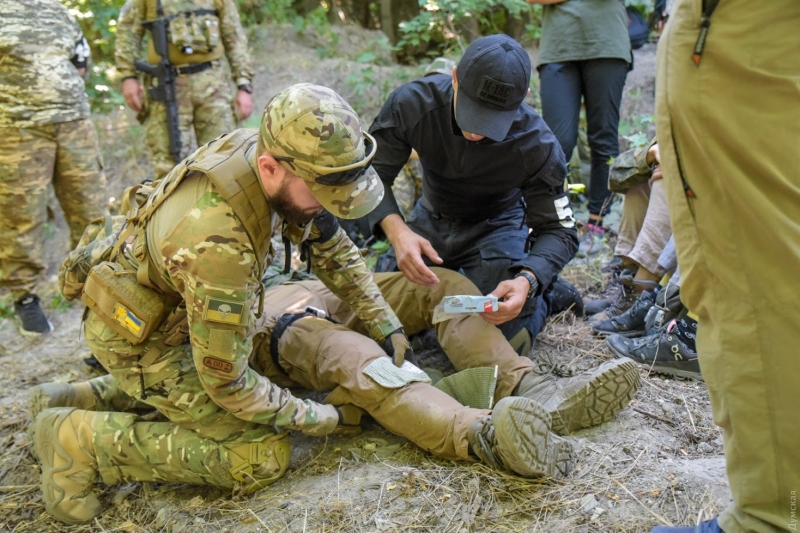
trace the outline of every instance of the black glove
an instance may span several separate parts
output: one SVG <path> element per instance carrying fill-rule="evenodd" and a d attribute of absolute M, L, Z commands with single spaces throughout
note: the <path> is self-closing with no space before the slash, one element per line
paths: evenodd
<path fill-rule="evenodd" d="M 406 359 L 413 363 L 416 359 L 412 347 L 402 328 L 398 328 L 387 336 L 380 344 L 382 348 L 392 360 L 396 367 L 401 367 Z"/>
<path fill-rule="evenodd" d="M 339 422 L 337 428 L 330 434 L 335 435 L 340 435 L 351 436 L 360 434 L 361 430 L 360 424 L 362 416 L 367 413 L 362 409 L 350 404 L 338 406 L 335 407 L 339 416 Z"/>

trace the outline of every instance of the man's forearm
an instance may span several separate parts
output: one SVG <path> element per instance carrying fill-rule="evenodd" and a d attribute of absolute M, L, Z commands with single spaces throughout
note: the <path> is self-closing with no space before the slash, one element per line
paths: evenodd
<path fill-rule="evenodd" d="M 391 243 L 394 244 L 398 233 L 408 229 L 408 227 L 402 217 L 402 216 L 395 214 L 390 214 L 383 219 L 380 223 L 380 227 L 384 232 Z"/>

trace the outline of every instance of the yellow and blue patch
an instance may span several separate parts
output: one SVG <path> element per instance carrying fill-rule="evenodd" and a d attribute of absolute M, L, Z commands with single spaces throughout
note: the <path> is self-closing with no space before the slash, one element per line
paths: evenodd
<path fill-rule="evenodd" d="M 142 319 L 138 317 L 126 307 L 119 303 L 115 303 L 113 319 L 120 324 L 138 338 L 141 337 L 146 324 Z"/>

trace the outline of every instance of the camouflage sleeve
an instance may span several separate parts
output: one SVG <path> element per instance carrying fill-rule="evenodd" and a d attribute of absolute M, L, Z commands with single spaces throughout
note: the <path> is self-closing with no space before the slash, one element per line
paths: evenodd
<path fill-rule="evenodd" d="M 192 355 L 201 383 L 215 403 L 239 418 L 256 423 L 321 435 L 331 432 L 338 424 L 338 415 L 334 407 L 300 399 L 255 372 L 248 364 L 253 342 L 249 334 L 254 322 L 253 305 L 257 299 L 258 269 L 253 250 L 243 227 L 221 195 L 214 190 L 204 194 L 184 218 L 161 242 L 161 253 L 171 281 L 186 301 Z"/>
<path fill-rule="evenodd" d="M 134 63 L 141 53 L 141 42 L 145 31 L 142 22 L 145 11 L 143 0 L 127 0 L 121 9 L 117 24 L 115 51 L 115 63 L 120 79 L 137 76 Z"/>
<path fill-rule="evenodd" d="M 402 325 L 395 313 L 383 297 L 359 251 L 342 229 L 337 226 L 331 237 L 323 240 L 321 236 L 327 237 L 325 229 L 320 229 L 315 221 L 308 236 L 311 254 L 312 270 L 323 283 L 337 296 L 346 302 L 366 326 L 372 339 L 380 341 Z M 294 241 L 293 235 L 290 230 L 288 237 Z"/>
<path fill-rule="evenodd" d="M 237 86 L 250 84 L 253 77 L 253 70 L 252 63 L 248 49 L 248 44 L 246 34 L 242 26 L 236 4 L 233 0 L 218 0 L 220 4 L 218 10 L 220 17 L 221 36 L 234 81 Z"/>

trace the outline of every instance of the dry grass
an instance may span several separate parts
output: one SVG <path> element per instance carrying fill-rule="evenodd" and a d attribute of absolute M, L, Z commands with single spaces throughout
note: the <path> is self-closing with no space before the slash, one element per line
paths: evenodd
<path fill-rule="evenodd" d="M 717 513 L 725 495 L 720 496 L 718 485 L 693 472 L 721 452 L 719 431 L 712 424 L 706 389 L 702 383 L 662 379 L 643 372 L 643 386 L 633 403 L 612 422 L 575 435 L 580 449 L 574 472 L 565 480 L 529 480 L 481 466 L 443 462 L 373 425 L 357 438 L 333 437 L 325 440 L 294 436 L 293 467 L 285 478 L 250 498 L 239 498 L 208 488 L 137 483 L 120 487 L 97 486 L 108 510 L 92 523 L 69 530 L 85 532 L 312 532 L 432 531 L 457 533 L 478 531 L 643 532 L 658 524 L 694 523 Z M 26 389 L 41 379 L 86 379 L 86 371 L 76 359 L 82 344 L 73 340 L 66 352 L 45 341 L 32 345 L 20 345 L 0 361 L 4 389 L 9 393 L 0 404 L 0 449 L 0 531 L 21 532 L 61 531 L 65 528 L 44 512 L 38 486 L 38 467 L 27 451 Z M 586 322 L 566 312 L 551 321 L 534 346 L 533 356 L 540 361 L 566 365 L 576 371 L 592 367 L 610 356 L 602 341 L 592 336 Z M 60 349 L 63 355 L 39 362 L 40 374 L 26 375 L 21 360 L 31 349 L 46 354 Z M 78 316 L 67 316 L 61 329 L 76 331 Z M 427 352 L 425 358 L 446 367 L 447 363 L 442 354 Z M 0 326 L 0 338 L 5 339 L 6 324 Z M 78 315 L 78 308 L 66 314 Z"/>

